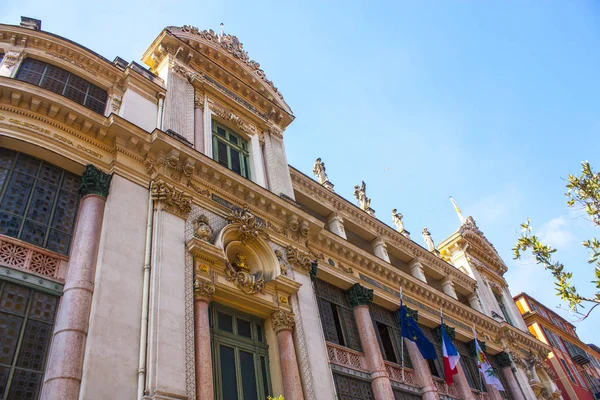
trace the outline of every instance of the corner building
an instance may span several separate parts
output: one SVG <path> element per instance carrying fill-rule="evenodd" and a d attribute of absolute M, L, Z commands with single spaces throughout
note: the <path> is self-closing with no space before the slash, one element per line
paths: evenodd
<path fill-rule="evenodd" d="M 0 25 L 0 399 L 147 399 L 250 400 L 282 395 L 287 399 L 526 399 L 562 397 L 553 383 L 539 380 L 533 370 L 547 357 L 550 347 L 531 336 L 512 299 L 503 275 L 507 268 L 472 218 L 462 218 L 458 231 L 430 251 L 374 217 L 364 186 L 356 189 L 361 208 L 336 194 L 330 181 L 317 181 L 288 166 L 284 144 L 285 129 L 294 119 L 291 109 L 257 62 L 251 60 L 236 37 L 190 27 L 165 27 L 143 55 L 144 66 L 118 58 L 112 62 L 72 41 L 41 30 L 41 21 L 23 17 L 20 26 Z M 412 341 L 402 342 L 398 319 L 399 289 L 403 289 L 404 301 L 438 351 L 438 361 L 425 361 Z M 443 383 L 439 309 L 462 358 L 453 385 Z M 473 326 L 506 391 L 484 385 L 473 356 Z"/>
<path fill-rule="evenodd" d="M 521 312 L 530 332 L 539 340 L 551 346 L 551 350 L 545 362 L 538 368 L 541 378 L 553 380 L 562 392 L 564 399 L 576 400 L 595 399 L 600 398 L 600 355 L 593 347 L 582 342 L 576 333 L 575 326 L 541 303 L 526 293 L 521 293 L 513 298 L 520 312 Z"/>

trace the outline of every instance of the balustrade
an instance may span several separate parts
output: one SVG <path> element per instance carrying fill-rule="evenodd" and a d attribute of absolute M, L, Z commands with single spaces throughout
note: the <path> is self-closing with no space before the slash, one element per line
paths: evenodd
<path fill-rule="evenodd" d="M 59 278 L 59 268 L 62 261 L 67 261 L 68 257 L 49 251 L 16 239 L 0 235 L 0 265 L 17 269 L 51 278 L 64 283 L 64 278 Z"/>

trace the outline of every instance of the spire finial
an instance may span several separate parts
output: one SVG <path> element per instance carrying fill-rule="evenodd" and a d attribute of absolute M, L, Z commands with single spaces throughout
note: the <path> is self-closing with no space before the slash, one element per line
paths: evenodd
<path fill-rule="evenodd" d="M 460 221 L 462 226 L 466 221 L 465 217 L 463 216 L 461 211 L 459 207 L 451 195 L 449 198 L 453 205 Z"/>

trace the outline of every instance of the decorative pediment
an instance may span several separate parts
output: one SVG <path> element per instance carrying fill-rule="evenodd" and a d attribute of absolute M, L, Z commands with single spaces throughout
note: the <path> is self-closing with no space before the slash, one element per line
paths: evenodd
<path fill-rule="evenodd" d="M 477 250 L 478 255 L 490 264 L 502 275 L 506 272 L 507 268 L 504 262 L 493 245 L 485 236 L 476 224 L 475 220 L 470 215 L 461 226 L 459 232 L 463 238 L 470 242 Z"/>

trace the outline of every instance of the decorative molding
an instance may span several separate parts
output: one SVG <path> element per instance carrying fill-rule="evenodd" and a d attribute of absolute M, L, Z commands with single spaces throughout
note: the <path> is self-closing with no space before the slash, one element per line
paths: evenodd
<path fill-rule="evenodd" d="M 280 268 L 280 273 L 285 276 L 288 276 L 288 267 L 285 260 L 283 253 L 279 250 L 277 248 L 274 252 L 279 262 Z"/>
<path fill-rule="evenodd" d="M 189 194 L 177 189 L 172 185 L 167 183 L 161 179 L 152 181 L 151 186 L 151 192 L 153 200 L 163 205 L 165 210 L 185 219 L 191 210 L 192 196 Z"/>
<path fill-rule="evenodd" d="M 215 285 L 205 281 L 195 274 L 193 283 L 194 289 L 194 299 L 203 301 L 210 302 L 215 292 Z"/>
<path fill-rule="evenodd" d="M 258 135 L 259 133 L 256 127 L 252 124 L 244 120 L 225 107 L 219 104 L 215 103 L 211 103 L 210 108 L 212 112 L 226 121 L 233 124 L 249 135 Z"/>
<path fill-rule="evenodd" d="M 269 236 L 265 231 L 266 224 L 257 218 L 251 211 L 248 206 L 244 206 L 241 208 L 237 207 L 231 210 L 229 215 L 226 217 L 230 224 L 237 225 L 238 233 L 241 242 L 246 244 L 260 237 L 266 240 L 269 240 Z"/>
<path fill-rule="evenodd" d="M 49 251 L 8 236 L 0 235 L 0 265 L 25 271 L 35 274 L 43 276 L 62 283 L 65 280 L 59 276 L 59 269 L 61 261 L 68 261 L 67 257 Z"/>
<path fill-rule="evenodd" d="M 195 237 L 206 242 L 211 242 L 213 234 L 213 230 L 210 226 L 208 217 L 206 215 L 202 214 L 193 222 L 194 226 L 194 237 Z"/>
<path fill-rule="evenodd" d="M 237 287 L 245 293 L 251 295 L 264 292 L 265 282 L 263 277 L 256 279 L 255 276 L 250 274 L 248 269 L 243 268 L 240 264 L 234 265 L 230 262 L 226 262 L 225 271 L 227 280 L 234 283 Z"/>
<path fill-rule="evenodd" d="M 444 323 L 443 325 L 446 333 L 450 338 L 450 339 L 454 340 L 456 336 L 456 329 L 453 327 L 451 327 Z M 435 337 L 439 341 L 443 340 L 442 339 L 441 329 L 441 325 L 433 329 Z"/>
<path fill-rule="evenodd" d="M 346 295 L 350 305 L 353 308 L 366 305 L 366 306 L 370 305 L 373 301 L 374 289 L 369 289 L 357 283 L 350 288 L 346 291 Z"/>
<path fill-rule="evenodd" d="M 280 309 L 271 314 L 271 319 L 273 328 L 276 333 L 283 330 L 293 330 L 294 325 L 295 323 L 294 318 L 294 314 Z"/>
<path fill-rule="evenodd" d="M 317 255 L 311 252 L 309 253 L 298 249 L 290 245 L 289 244 L 286 248 L 287 259 L 289 263 L 293 265 L 298 267 L 301 271 L 308 272 L 312 275 L 316 275 L 316 269 L 318 265 L 318 259 L 323 259 L 323 255 Z"/>
<path fill-rule="evenodd" d="M 153 180 L 163 176 L 177 183 L 181 183 L 187 186 L 190 186 L 191 178 L 195 168 L 196 161 L 189 157 L 185 160 L 181 160 L 181 156 L 179 151 L 175 149 L 171 149 L 169 152 L 159 151 L 154 157 L 149 155 L 144 159 L 144 164 L 147 172 Z"/>
<path fill-rule="evenodd" d="M 91 194 L 95 194 L 107 198 L 109 193 L 110 183 L 113 175 L 104 173 L 93 165 L 91 164 L 86 165 L 84 175 L 83 173 L 81 184 L 78 189 L 80 196 L 85 196 Z"/>
<path fill-rule="evenodd" d="M 23 52 L 8 51 L 4 56 L 3 61 L 3 65 L 8 68 L 11 68 L 18 63 L 21 58 L 23 54 Z"/>

